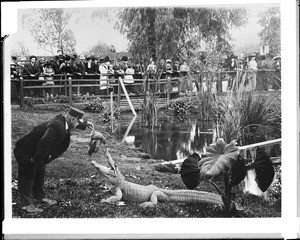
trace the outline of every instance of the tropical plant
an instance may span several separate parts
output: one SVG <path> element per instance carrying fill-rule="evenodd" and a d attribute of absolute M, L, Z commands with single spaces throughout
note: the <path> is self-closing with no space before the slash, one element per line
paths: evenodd
<path fill-rule="evenodd" d="M 181 176 L 184 183 L 189 189 L 194 189 L 199 185 L 201 181 L 205 181 L 211 183 L 222 197 L 225 209 L 227 213 L 230 213 L 236 209 L 235 202 L 236 193 L 232 192 L 233 187 L 241 182 L 245 177 L 247 173 L 247 170 L 255 168 L 256 174 L 256 181 L 262 192 L 266 191 L 272 182 L 274 175 L 274 169 L 269 157 L 263 150 L 259 149 L 255 161 L 247 165 L 246 166 L 244 160 L 241 156 L 234 140 L 227 145 L 221 137 L 214 143 L 210 144 L 204 157 L 201 159 L 199 155 L 195 153 L 187 158 L 183 163 L 181 167 Z M 216 184 L 215 179 L 219 176 L 223 177 L 224 190 Z"/>

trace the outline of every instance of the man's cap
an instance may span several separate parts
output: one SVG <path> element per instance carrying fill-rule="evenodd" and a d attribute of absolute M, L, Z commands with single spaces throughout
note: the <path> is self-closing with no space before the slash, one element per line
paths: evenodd
<path fill-rule="evenodd" d="M 92 60 L 91 57 L 87 56 L 89 57 L 86 57 L 86 59 L 87 61 Z"/>
<path fill-rule="evenodd" d="M 253 53 L 248 56 L 252 57 L 256 57 L 256 54 Z"/>
<path fill-rule="evenodd" d="M 171 59 L 167 59 L 166 62 L 172 62 Z"/>
<path fill-rule="evenodd" d="M 281 59 L 281 56 L 276 56 L 272 59 L 274 60 Z"/>
<path fill-rule="evenodd" d="M 26 57 L 21 57 L 20 61 L 27 61 Z"/>
<path fill-rule="evenodd" d="M 57 55 L 55 55 L 55 60 L 59 60 L 61 58 Z"/>
<path fill-rule="evenodd" d="M 73 117 L 74 117 L 78 119 L 82 119 L 82 118 L 84 114 L 84 112 L 79 109 L 78 109 L 74 107 L 70 107 L 68 114 Z"/>
<path fill-rule="evenodd" d="M 107 56 L 104 58 L 104 62 L 109 62 L 110 60 L 108 56 Z M 123 61 L 125 61 L 124 59 Z"/>
<path fill-rule="evenodd" d="M 73 56 L 72 57 L 76 59 L 78 56 L 77 54 L 73 54 Z"/>
<path fill-rule="evenodd" d="M 85 56 L 84 55 L 80 55 L 79 59 L 84 60 L 85 58 Z"/>

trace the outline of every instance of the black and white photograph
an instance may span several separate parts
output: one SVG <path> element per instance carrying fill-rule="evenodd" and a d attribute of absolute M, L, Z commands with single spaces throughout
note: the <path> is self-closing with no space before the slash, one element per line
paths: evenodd
<path fill-rule="evenodd" d="M 36 237 L 55 238 L 55 234 L 71 234 L 75 238 L 171 238 L 218 238 L 297 237 L 299 233 L 299 155 L 299 127 L 296 113 L 299 108 L 299 69 L 296 77 L 296 70 L 299 66 L 299 49 L 296 44 L 296 21 L 297 1 L 288 3 L 279 0 L 250 2 L 192 1 L 173 3 L 154 2 L 147 5 L 135 2 L 124 4 L 114 2 L 101 4 L 97 1 L 41 2 L 12 2 L 2 6 L 2 14 L 14 20 L 2 24 L 7 32 L 1 34 L 3 48 L 4 142 L 5 202 L 4 223 L 6 239 L 27 239 Z"/>

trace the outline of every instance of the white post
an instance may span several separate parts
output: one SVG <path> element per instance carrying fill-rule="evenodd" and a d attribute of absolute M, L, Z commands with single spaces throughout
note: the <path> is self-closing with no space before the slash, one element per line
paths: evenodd
<path fill-rule="evenodd" d="M 113 119 L 114 115 L 113 102 L 113 92 L 110 93 L 111 99 L 110 97 L 111 103 L 111 132 L 113 132 Z"/>
<path fill-rule="evenodd" d="M 121 85 L 127 100 L 133 114 L 135 116 L 137 115 L 135 110 L 133 106 L 129 96 L 127 92 L 126 88 L 123 82 L 121 77 L 119 77 L 119 81 Z"/>

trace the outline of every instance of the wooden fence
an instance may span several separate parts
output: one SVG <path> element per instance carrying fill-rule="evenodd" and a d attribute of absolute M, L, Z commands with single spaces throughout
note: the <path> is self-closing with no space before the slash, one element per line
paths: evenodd
<path fill-rule="evenodd" d="M 87 88 L 92 90 L 99 89 L 100 83 L 107 82 L 107 91 L 103 94 L 94 94 L 102 98 L 109 98 L 110 96 L 109 89 L 114 89 L 114 96 L 119 107 L 120 105 L 122 96 L 125 96 L 120 83 L 121 78 L 117 79 L 99 79 L 100 75 L 90 74 L 84 75 L 84 79 L 76 78 L 70 74 L 55 74 L 53 76 L 55 85 L 42 85 L 46 80 L 30 79 L 23 78 L 17 79 L 11 79 L 11 83 L 17 85 L 18 94 L 20 101 L 20 107 L 24 106 L 24 101 L 25 97 L 31 97 L 33 91 L 42 91 L 48 89 L 56 89 L 55 92 L 59 95 L 63 95 L 68 96 L 68 102 L 71 106 L 73 102 L 74 90 L 80 91 Z M 172 93 L 180 93 L 184 81 L 189 82 L 189 86 L 199 91 L 203 88 L 204 84 L 208 87 L 210 87 L 215 84 L 217 93 L 221 93 L 224 89 L 222 90 L 223 82 L 227 82 L 231 74 L 235 74 L 235 83 L 238 84 L 241 82 L 241 76 L 246 73 L 247 74 L 254 71 L 246 71 L 238 69 L 237 71 L 216 71 L 214 72 L 210 71 L 200 72 L 184 77 L 161 79 L 156 80 L 154 79 L 134 79 L 134 83 L 126 84 L 126 78 L 124 83 L 126 88 L 130 86 L 137 87 L 140 89 L 136 95 L 140 95 L 141 96 L 145 94 L 145 90 L 149 90 L 154 84 L 158 83 L 158 89 L 162 89 L 161 86 L 170 86 L 163 90 L 156 93 L 157 94 L 167 98 L 169 102 Z M 267 77 L 273 81 L 281 81 L 279 74 L 279 77 L 275 75 L 276 70 L 274 69 L 259 70 L 256 74 L 263 73 L 267 74 Z M 133 96 L 132 94 L 128 96 Z"/>

